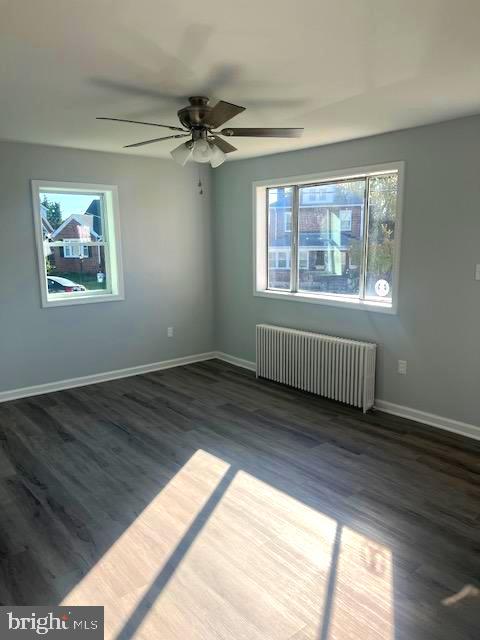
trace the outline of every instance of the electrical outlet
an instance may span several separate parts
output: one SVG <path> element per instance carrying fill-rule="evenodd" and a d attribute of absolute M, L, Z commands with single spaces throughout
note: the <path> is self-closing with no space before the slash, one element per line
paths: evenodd
<path fill-rule="evenodd" d="M 480 281 L 480 264 L 476 264 L 475 269 L 475 280 Z"/>
<path fill-rule="evenodd" d="M 167 337 L 171 338 L 172 337 L 174 336 L 174 328 L 172 327 L 168 327 L 167 330 Z"/>
<path fill-rule="evenodd" d="M 398 360 L 398 373 L 402 375 L 406 375 L 407 373 L 407 361 L 403 360 Z"/>

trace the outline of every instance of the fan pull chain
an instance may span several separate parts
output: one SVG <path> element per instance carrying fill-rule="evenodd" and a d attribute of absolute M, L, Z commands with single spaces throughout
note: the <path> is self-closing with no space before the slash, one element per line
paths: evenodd
<path fill-rule="evenodd" d="M 203 186 L 201 181 L 200 172 L 199 170 L 199 176 L 198 185 L 197 185 L 199 189 L 199 194 L 202 195 L 203 195 L 204 191 L 203 190 Z"/>

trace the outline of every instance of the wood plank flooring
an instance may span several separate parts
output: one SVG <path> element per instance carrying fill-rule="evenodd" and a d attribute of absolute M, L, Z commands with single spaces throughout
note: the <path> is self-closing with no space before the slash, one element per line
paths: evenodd
<path fill-rule="evenodd" d="M 104 604 L 107 639 L 216 640 L 459 640 L 480 638 L 480 597 L 469 597 L 450 607 L 441 602 L 468 584 L 480 584 L 480 443 L 380 413 L 368 414 L 256 378 L 251 373 L 215 360 L 146 375 L 0 404 L 0 604 Z"/>

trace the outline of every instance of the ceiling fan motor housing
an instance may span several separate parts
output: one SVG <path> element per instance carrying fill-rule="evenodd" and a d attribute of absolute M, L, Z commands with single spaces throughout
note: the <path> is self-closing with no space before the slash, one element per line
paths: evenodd
<path fill-rule="evenodd" d="M 212 107 L 208 105 L 209 100 L 207 97 L 199 96 L 189 97 L 190 105 L 180 109 L 177 113 L 179 119 L 182 125 L 189 129 L 202 128 L 207 126 L 203 123 L 212 110 Z"/>

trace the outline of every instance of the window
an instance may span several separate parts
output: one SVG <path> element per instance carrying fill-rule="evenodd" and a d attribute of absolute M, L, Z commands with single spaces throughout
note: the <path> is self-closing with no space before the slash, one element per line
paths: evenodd
<path fill-rule="evenodd" d="M 350 209 L 344 209 L 340 210 L 340 219 L 341 231 L 351 231 L 352 229 L 352 210 Z"/>
<path fill-rule="evenodd" d="M 290 269 L 290 249 L 286 247 L 284 251 L 269 251 L 269 267 L 271 270 L 282 269 Z"/>
<path fill-rule="evenodd" d="M 308 205 L 306 204 L 314 205 L 326 202 L 329 196 L 328 191 L 324 188 L 320 188 L 316 186 L 311 186 L 303 190 L 302 197 L 302 204 Z"/>
<path fill-rule="evenodd" d="M 400 204 L 403 175 L 403 162 L 280 181 L 275 184 L 254 183 L 255 211 L 255 294 L 267 296 L 390 312 L 395 312 L 397 300 L 400 224 Z M 290 213 L 290 232 L 286 234 L 286 225 L 278 225 L 278 215 L 284 216 L 287 208 Z"/>
<path fill-rule="evenodd" d="M 37 247 L 42 303 L 44 307 L 123 299 L 123 279 L 121 263 L 117 188 L 113 186 L 41 181 L 32 181 L 33 208 Z"/>
<path fill-rule="evenodd" d="M 80 244 L 74 240 L 65 238 L 63 241 L 64 242 L 63 249 L 63 257 L 66 258 L 89 258 L 89 246 Z"/>
<path fill-rule="evenodd" d="M 309 259 L 309 252 L 304 250 L 300 250 L 299 253 L 299 269 L 308 269 Z"/>
<path fill-rule="evenodd" d="M 277 264 L 278 268 L 282 269 L 286 269 L 288 265 L 287 252 L 278 252 L 277 257 Z"/>

